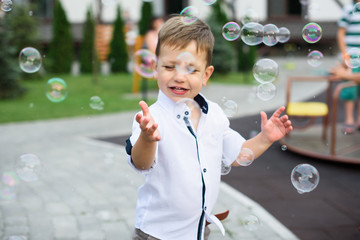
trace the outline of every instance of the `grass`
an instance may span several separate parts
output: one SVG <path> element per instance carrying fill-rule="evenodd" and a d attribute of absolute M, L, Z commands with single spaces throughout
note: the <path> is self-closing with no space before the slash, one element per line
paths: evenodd
<path fill-rule="evenodd" d="M 0 123 L 37 120 L 80 116 L 99 115 L 97 114 L 111 113 L 139 109 L 138 103 L 141 98 L 141 94 L 131 95 L 133 74 L 114 74 L 110 75 L 99 76 L 98 84 L 92 84 L 92 75 L 78 75 L 80 76 L 64 75 L 48 76 L 40 80 L 30 80 L 22 81 L 22 85 L 26 88 L 27 92 L 21 98 L 5 100 L 0 100 Z M 61 102 L 55 103 L 48 100 L 45 95 L 45 89 L 47 80 L 53 77 L 58 77 L 63 79 L 67 83 L 69 93 L 65 100 Z M 246 75 L 237 73 L 232 73 L 227 75 L 215 75 L 210 81 L 228 84 L 243 84 L 247 82 L 246 79 L 251 79 L 250 74 Z M 104 109 L 100 111 L 90 108 L 89 101 L 92 96 L 99 96 L 104 103 Z M 156 90 L 156 81 L 148 81 L 148 89 Z M 152 104 L 156 99 L 149 99 L 148 103 Z"/>

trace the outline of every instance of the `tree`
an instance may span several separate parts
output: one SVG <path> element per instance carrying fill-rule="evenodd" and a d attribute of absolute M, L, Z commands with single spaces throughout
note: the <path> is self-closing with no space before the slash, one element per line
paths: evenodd
<path fill-rule="evenodd" d="M 128 55 L 127 48 L 125 40 L 124 27 L 124 23 L 122 19 L 120 7 L 118 4 L 117 10 L 117 14 L 116 19 L 113 25 L 113 34 L 112 39 L 110 43 L 110 52 L 108 58 L 110 61 L 111 67 L 111 71 L 114 72 L 127 72 Z"/>
<path fill-rule="evenodd" d="M 22 95 L 26 90 L 20 86 L 19 81 L 19 74 L 20 72 L 16 62 L 15 58 L 13 57 L 16 51 L 11 42 L 10 34 L 12 34 L 8 28 L 8 15 L 2 18 L 4 19 L 0 19 L 0 77 L 0 99 L 5 99 L 14 98 Z"/>
<path fill-rule="evenodd" d="M 152 17 L 153 17 L 152 2 L 148 2 L 144 1 L 143 2 L 141 10 L 141 18 L 138 24 L 139 30 L 139 35 L 144 36 L 148 30 L 150 26 Z"/>
<path fill-rule="evenodd" d="M 94 33 L 94 20 L 90 7 L 87 12 L 87 15 L 86 20 L 83 27 L 83 41 L 81 45 L 80 54 L 80 71 L 83 73 L 91 73 L 93 69 L 93 61 L 97 62 L 95 58 L 97 57 L 94 45 L 95 38 Z"/>
<path fill-rule="evenodd" d="M 68 73 L 70 72 L 73 60 L 73 40 L 71 32 L 71 25 L 67 19 L 66 14 L 61 4 L 61 1 L 57 1 L 54 10 L 54 16 L 52 33 L 52 41 L 50 44 L 49 57 L 51 60 L 51 71 L 54 73 Z"/>

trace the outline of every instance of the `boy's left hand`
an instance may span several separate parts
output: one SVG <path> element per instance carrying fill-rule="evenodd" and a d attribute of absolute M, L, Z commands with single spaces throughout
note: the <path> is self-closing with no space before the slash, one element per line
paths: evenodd
<path fill-rule="evenodd" d="M 286 109 L 283 105 L 282 107 L 278 108 L 273 114 L 270 119 L 267 119 L 267 117 L 266 113 L 262 111 L 260 114 L 261 116 L 261 127 L 263 135 L 264 135 L 270 143 L 274 142 L 279 140 L 287 134 L 293 130 L 292 124 L 287 115 L 284 115 L 280 117 L 281 113 Z"/>

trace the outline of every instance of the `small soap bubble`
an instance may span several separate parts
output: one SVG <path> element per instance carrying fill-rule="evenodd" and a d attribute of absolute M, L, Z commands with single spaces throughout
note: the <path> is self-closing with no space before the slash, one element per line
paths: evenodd
<path fill-rule="evenodd" d="M 63 79 L 59 78 L 52 78 L 48 80 L 46 87 L 46 97 L 52 102 L 53 102 L 57 103 L 62 101 L 67 97 L 68 93 L 68 88 L 66 83 Z"/>
<path fill-rule="evenodd" d="M 237 113 L 238 109 L 238 105 L 235 101 L 227 99 L 224 97 L 222 100 L 221 106 L 224 112 L 227 117 L 232 117 Z"/>
<path fill-rule="evenodd" d="M 261 43 L 262 43 L 264 34 L 264 29 L 263 25 L 260 24 L 255 22 L 248 22 L 250 23 L 246 23 L 241 30 L 241 38 L 244 43 L 251 46 L 257 45 Z"/>
<path fill-rule="evenodd" d="M 279 27 L 279 31 L 276 37 L 277 37 L 278 42 L 282 43 L 286 43 L 290 38 L 290 33 L 289 29 L 285 27 L 281 27 L 280 29 Z"/>
<path fill-rule="evenodd" d="M 321 65 L 323 57 L 324 57 L 322 53 L 321 52 L 317 50 L 314 50 L 310 52 L 307 57 L 307 61 L 309 65 L 313 67 L 317 67 Z"/>
<path fill-rule="evenodd" d="M 273 46 L 277 44 L 278 42 L 278 41 L 277 37 L 279 33 L 279 30 L 277 26 L 273 24 L 268 24 L 264 25 L 264 32 L 263 43 L 268 46 Z"/>
<path fill-rule="evenodd" d="M 148 78 L 153 78 L 154 76 L 154 67 L 157 60 L 155 54 L 150 51 L 151 50 L 145 49 L 139 49 L 135 54 L 135 71 L 143 77 Z"/>
<path fill-rule="evenodd" d="M 312 44 L 317 42 L 321 39 L 322 35 L 322 29 L 319 24 L 315 23 L 311 22 L 313 23 L 309 23 L 304 26 L 302 32 L 303 39 L 307 42 Z"/>
<path fill-rule="evenodd" d="M 247 9 L 244 15 L 241 19 L 242 24 L 244 25 L 251 22 L 257 22 L 259 21 L 259 17 L 258 13 L 254 9 L 250 8 L 248 9 Z"/>
<path fill-rule="evenodd" d="M 268 101 L 274 98 L 276 94 L 276 88 L 274 84 L 270 83 L 262 83 L 264 84 L 260 84 L 257 88 L 257 96 L 260 100 L 264 101 Z"/>
<path fill-rule="evenodd" d="M 89 105 L 92 109 L 101 111 L 102 110 L 104 109 L 104 103 L 99 96 L 93 96 L 90 99 L 90 101 Z"/>
<path fill-rule="evenodd" d="M 286 151 L 287 150 L 287 146 L 286 145 L 282 145 L 281 148 L 282 151 Z"/>
<path fill-rule="evenodd" d="M 231 165 L 229 165 L 225 163 L 222 161 L 221 166 L 221 175 L 226 175 L 230 173 L 231 169 Z"/>
<path fill-rule="evenodd" d="M 13 8 L 13 4 L 12 0 L 1 0 L 1 10 L 5 12 L 10 12 Z"/>
<path fill-rule="evenodd" d="M 360 66 L 360 48 L 351 48 L 347 51 L 347 55 L 344 57 L 344 61 L 346 65 L 350 68 L 356 68 Z"/>
<path fill-rule="evenodd" d="M 225 40 L 229 41 L 233 41 L 239 38 L 240 34 L 240 26 L 235 22 L 229 22 L 225 24 L 222 29 L 222 34 Z"/>
<path fill-rule="evenodd" d="M 27 48 L 22 49 L 19 55 L 19 65 L 22 70 L 23 71 L 27 73 L 33 73 L 38 71 L 41 67 L 42 63 L 42 59 L 40 54 L 38 50 L 34 48 L 30 47 L 25 47 Z"/>
<path fill-rule="evenodd" d="M 256 130 L 251 130 L 249 134 L 249 138 L 251 138 L 255 137 L 258 133 L 258 131 Z"/>
<path fill-rule="evenodd" d="M 188 98 L 183 98 L 176 102 L 174 109 L 174 114 L 177 120 L 180 121 L 184 121 L 187 126 L 191 126 L 190 121 L 193 125 L 197 125 L 201 114 L 201 110 L 199 105 L 195 100 Z M 192 118 L 191 119 L 192 116 L 196 116 Z"/>
<path fill-rule="evenodd" d="M 106 6 L 111 6 L 115 5 L 116 1 L 114 0 L 101 0 L 102 4 Z"/>
<path fill-rule="evenodd" d="M 354 4 L 353 9 L 352 11 L 353 15 L 359 15 L 360 13 L 360 2 L 356 2 L 358 3 Z"/>
<path fill-rule="evenodd" d="M 16 173 L 11 171 L 12 172 L 8 171 L 10 172 L 3 172 L 2 177 L 2 182 L 6 185 L 10 187 L 12 187 L 16 186 L 19 182 L 19 181 L 18 177 Z"/>
<path fill-rule="evenodd" d="M 179 54 L 176 59 L 175 66 L 178 73 L 185 75 L 189 74 L 195 71 L 196 68 L 195 63 L 196 65 L 196 60 L 194 56 L 191 53 L 187 52 L 183 52 Z"/>
<path fill-rule="evenodd" d="M 10 201 L 11 200 L 15 200 L 17 195 L 16 192 L 16 188 L 14 187 L 3 185 L 0 182 L 0 200 Z"/>
<path fill-rule="evenodd" d="M 215 0 L 202 0 L 202 2 L 206 5 L 211 5 L 215 3 L 217 1 Z"/>
<path fill-rule="evenodd" d="M 278 76 L 279 69 L 278 65 L 274 60 L 266 58 L 258 60 L 254 65 L 252 70 L 254 78 L 260 83 L 269 83 L 275 81 Z"/>
<path fill-rule="evenodd" d="M 238 156 L 236 160 L 237 163 L 242 166 L 249 166 L 254 160 L 255 156 L 252 150 L 248 148 L 242 148 L 239 155 Z"/>
<path fill-rule="evenodd" d="M 319 182 L 319 178 L 320 178 L 318 170 L 313 166 L 309 164 L 299 164 L 292 170 L 291 175 L 291 181 L 293 185 L 297 190 L 300 194 L 312 191 L 316 188 Z"/>
<path fill-rule="evenodd" d="M 189 6 L 185 8 L 180 12 L 180 15 L 183 23 L 187 25 L 188 25 L 192 24 L 197 21 L 199 14 L 199 12 L 197 8 L 193 6 Z"/>
<path fill-rule="evenodd" d="M 246 230 L 250 231 L 254 231 L 258 229 L 260 225 L 260 221 L 258 217 L 254 215 L 250 215 L 246 216 L 243 220 L 243 225 Z"/>
<path fill-rule="evenodd" d="M 27 182 L 31 182 L 36 181 L 39 179 L 39 175 L 42 168 L 40 159 L 34 154 L 24 154 L 20 156 L 15 165 L 16 171 L 17 174 L 20 179 Z"/>
<path fill-rule="evenodd" d="M 33 11 L 30 10 L 29 12 L 29 16 L 33 16 Z"/>

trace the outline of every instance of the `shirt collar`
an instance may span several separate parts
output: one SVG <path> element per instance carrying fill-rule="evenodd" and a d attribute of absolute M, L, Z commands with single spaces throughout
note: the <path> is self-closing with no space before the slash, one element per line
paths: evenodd
<path fill-rule="evenodd" d="M 165 108 L 166 109 L 173 109 L 176 103 L 168 97 L 160 90 L 159 89 L 158 100 L 162 106 L 163 105 Z M 199 93 L 198 95 L 194 97 L 194 99 L 199 105 L 203 113 L 207 114 L 208 113 L 208 109 L 209 107 L 207 102 L 205 98 L 202 94 Z"/>

